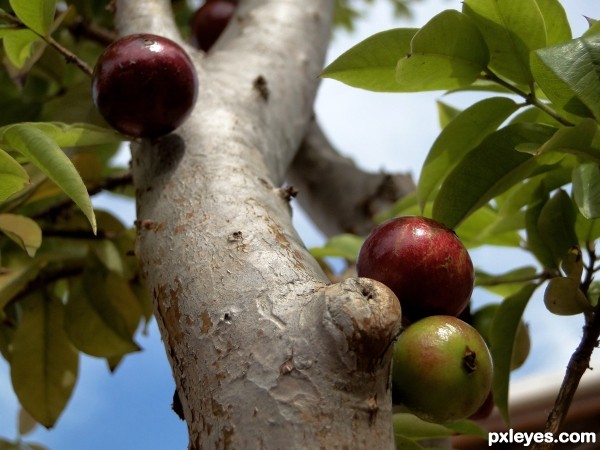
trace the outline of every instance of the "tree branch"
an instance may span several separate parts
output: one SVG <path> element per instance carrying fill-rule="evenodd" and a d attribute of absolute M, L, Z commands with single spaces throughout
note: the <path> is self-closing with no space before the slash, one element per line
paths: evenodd
<path fill-rule="evenodd" d="M 356 166 L 352 160 L 341 155 L 335 150 L 316 122 L 313 121 L 288 173 L 288 179 L 293 186 L 298 189 L 298 201 L 318 227 L 328 236 L 349 232 L 361 235 L 368 234 L 374 225 L 374 217 L 379 213 L 389 208 L 400 198 L 414 190 L 415 186 L 410 175 L 404 174 L 367 173 Z"/>
<path fill-rule="evenodd" d="M 600 334 L 600 319 L 599 308 L 595 307 L 595 312 L 586 319 L 586 323 L 583 328 L 583 336 L 581 341 L 574 353 L 572 354 L 566 369 L 565 375 L 555 402 L 554 406 L 547 419 L 544 432 L 552 433 L 555 437 L 566 417 L 573 398 L 576 392 L 583 374 L 588 370 L 592 353 L 598 346 L 598 341 Z M 554 447 L 554 442 L 549 443 L 545 443 L 535 444 L 532 448 L 535 450 L 547 450 Z"/>
<path fill-rule="evenodd" d="M 585 323 L 583 329 L 583 335 L 577 348 L 570 358 L 563 380 L 553 407 L 547 418 L 544 431 L 556 435 L 566 417 L 582 377 L 590 367 L 590 362 L 593 351 L 599 347 L 600 327 L 600 304 L 597 304 L 591 313 L 585 313 Z M 581 285 L 583 291 L 587 296 L 593 277 L 593 268 L 597 258 L 593 244 L 588 244 L 589 260 L 584 279 Z M 544 443 L 534 445 L 533 450 L 547 450 L 554 447 L 554 442 Z"/>
<path fill-rule="evenodd" d="M 191 52 L 198 72 L 200 89 L 196 107 L 185 124 L 170 135 L 152 142 L 134 143 L 132 167 L 137 196 L 138 234 L 136 252 L 154 300 L 155 313 L 175 379 L 190 438 L 189 449 L 244 448 L 278 449 L 293 446 L 305 448 L 365 447 L 386 449 L 393 446 L 390 385 L 391 343 L 400 325 L 399 300 L 383 285 L 363 278 L 327 286 L 329 282 L 292 227 L 288 195 L 279 187 L 310 123 L 316 90 L 329 39 L 334 0 L 241 0 L 236 18 L 210 53 Z M 142 31 L 157 33 L 178 39 L 167 0 L 149 0 L 141 7 L 137 0 L 117 1 L 117 19 L 120 34 Z"/>

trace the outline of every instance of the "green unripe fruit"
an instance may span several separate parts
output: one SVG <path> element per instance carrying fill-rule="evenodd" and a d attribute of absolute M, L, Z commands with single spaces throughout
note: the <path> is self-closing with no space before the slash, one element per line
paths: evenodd
<path fill-rule="evenodd" d="M 591 306 L 585 295 L 579 288 L 579 280 L 568 277 L 555 277 L 550 280 L 546 288 L 544 295 L 544 301 L 545 305 L 550 312 L 557 315 L 573 315 L 580 314 Z"/>
<path fill-rule="evenodd" d="M 437 423 L 443 423 L 465 418 L 473 414 L 482 406 L 489 394 L 491 388 L 493 372 L 492 359 L 484 340 L 476 329 L 454 316 L 431 316 L 413 323 L 400 336 L 394 347 L 392 377 L 392 385 L 394 402 L 403 405 L 420 418 Z"/>

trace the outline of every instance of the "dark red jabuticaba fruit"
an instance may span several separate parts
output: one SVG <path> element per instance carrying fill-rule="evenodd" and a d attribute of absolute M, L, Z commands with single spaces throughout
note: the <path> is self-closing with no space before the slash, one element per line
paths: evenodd
<path fill-rule="evenodd" d="M 237 4 L 237 0 L 212 0 L 203 4 L 193 15 L 190 23 L 191 33 L 191 42 L 193 46 L 204 51 L 208 51 L 214 44 L 228 24 L 235 11 Z"/>
<path fill-rule="evenodd" d="M 357 264 L 358 276 L 374 279 L 387 285 L 397 296 L 401 304 L 404 318 L 409 322 L 431 315 L 446 315 L 457 316 L 464 310 L 470 299 L 474 284 L 474 272 L 472 262 L 467 250 L 453 231 L 434 220 L 418 216 L 406 216 L 392 219 L 376 227 L 366 239 L 359 253 Z"/>
<path fill-rule="evenodd" d="M 135 34 L 120 38 L 106 48 L 99 58 L 95 66 L 92 84 L 93 100 L 100 113 L 110 125 L 122 133 L 135 137 L 153 138 L 168 134 L 182 124 L 189 115 L 196 101 L 198 84 L 196 71 L 190 58 L 180 45 L 164 37 L 150 34 Z"/>

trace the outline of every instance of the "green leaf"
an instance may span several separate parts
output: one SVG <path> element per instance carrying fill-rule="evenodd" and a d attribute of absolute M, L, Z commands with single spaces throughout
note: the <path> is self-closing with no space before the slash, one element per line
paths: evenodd
<path fill-rule="evenodd" d="M 396 77 L 401 89 L 406 92 L 453 89 L 472 84 L 480 75 L 487 66 L 489 59 L 489 54 L 481 33 L 468 17 L 455 10 L 446 10 L 437 15 L 418 31 L 412 39 L 410 53 L 398 61 Z"/>
<path fill-rule="evenodd" d="M 570 127 L 563 127 L 558 130 L 553 137 L 546 142 L 538 151 L 539 154 L 547 152 L 554 151 L 573 154 L 585 159 L 600 163 L 600 125 L 592 119 L 584 119 L 577 125 Z"/>
<path fill-rule="evenodd" d="M 399 434 L 395 434 L 395 450 L 424 450 L 426 449 L 413 440 L 403 436 Z"/>
<path fill-rule="evenodd" d="M 445 179 L 435 200 L 432 213 L 434 219 L 440 221 L 450 228 L 454 228 L 462 221 L 476 210 L 501 193 L 530 176 L 543 161 L 528 154 L 516 151 L 517 146 L 526 143 L 541 144 L 550 138 L 555 130 L 547 126 L 531 124 L 512 124 L 489 135 L 477 147 L 467 154 Z"/>
<path fill-rule="evenodd" d="M 559 0 L 536 0 L 543 17 L 547 37 L 546 46 L 552 46 L 572 39 L 572 34 L 570 25 L 565 11 Z"/>
<path fill-rule="evenodd" d="M 20 407 L 18 418 L 18 433 L 20 436 L 24 436 L 30 433 L 35 429 L 38 424 L 32 416 L 24 409 Z"/>
<path fill-rule="evenodd" d="M 393 425 L 395 434 L 415 440 L 431 438 L 447 437 L 453 435 L 454 431 L 443 425 L 425 421 L 410 413 L 397 413 L 393 415 Z"/>
<path fill-rule="evenodd" d="M 575 224 L 576 216 L 573 203 L 569 196 L 565 191 L 561 189 L 544 204 L 539 214 L 537 226 L 542 240 L 552 256 L 555 267 L 559 267 L 560 262 L 569 249 L 579 243 L 575 231 Z"/>
<path fill-rule="evenodd" d="M 535 280 L 537 276 L 537 271 L 535 267 L 529 266 L 525 266 L 514 269 L 502 274 L 494 275 L 481 271 L 477 271 L 475 285 L 486 289 L 502 297 L 507 297 L 515 294 L 526 284 Z"/>
<path fill-rule="evenodd" d="M 509 384 L 511 368 L 512 355 L 515 337 L 525 308 L 538 285 L 530 283 L 526 285 L 515 294 L 507 298 L 501 303 L 496 312 L 492 325 L 490 341 L 490 345 L 494 366 L 493 386 L 494 400 L 505 422 L 510 425 L 510 419 L 508 409 Z"/>
<path fill-rule="evenodd" d="M 69 400 L 78 376 L 78 354 L 69 341 L 64 331 L 63 318 L 63 304 L 59 299 L 47 298 L 40 292 L 29 297 L 21 302 L 23 310 L 22 319 L 14 335 L 11 363 L 11 377 L 14 390 L 21 404 L 36 421 L 49 428 L 54 425 Z"/>
<path fill-rule="evenodd" d="M 584 37 L 588 37 L 596 34 L 600 34 L 600 20 L 595 20 L 588 17 L 586 17 L 587 20 L 590 26 L 589 27 L 582 36 Z"/>
<path fill-rule="evenodd" d="M 580 166 L 573 171 L 573 193 L 575 201 L 581 213 L 588 219 L 600 218 L 600 169 L 597 164 L 589 163 Z"/>
<path fill-rule="evenodd" d="M 396 81 L 396 67 L 398 60 L 407 54 L 410 50 L 410 43 L 417 29 L 399 28 L 375 34 L 356 45 L 341 55 L 323 70 L 321 77 L 335 79 L 351 86 L 377 92 L 391 92 L 402 91 Z"/>
<path fill-rule="evenodd" d="M 27 173 L 19 163 L 1 148 L 0 149 L 0 203 L 9 198 L 10 196 L 19 191 L 29 182 L 29 177 Z"/>
<path fill-rule="evenodd" d="M 579 239 L 582 243 L 592 242 L 596 239 L 600 238 L 600 220 L 596 219 L 592 220 L 586 218 L 578 211 L 576 222 L 576 232 Z"/>
<path fill-rule="evenodd" d="M 509 123 L 518 123 L 522 122 L 531 123 L 540 123 L 556 127 L 563 125 L 556 120 L 545 112 L 541 110 L 537 107 L 526 107 L 517 114 L 511 118 Z"/>
<path fill-rule="evenodd" d="M 545 204 L 548 200 L 548 193 L 544 186 L 540 185 L 536 191 L 537 201 L 532 202 L 526 209 L 526 232 L 527 238 L 525 247 L 529 251 L 536 257 L 545 268 L 552 268 L 559 269 L 552 255 L 551 250 L 547 247 L 538 227 L 538 222 L 539 216 Z"/>
<path fill-rule="evenodd" d="M 34 45 L 40 41 L 40 38 L 30 30 L 26 29 L 21 29 L 19 30 L 0 30 L 0 36 L 3 40 L 4 51 L 10 62 L 17 68 L 23 68 L 30 57 L 33 56 Z"/>
<path fill-rule="evenodd" d="M 95 254 L 107 270 L 115 273 L 124 279 L 128 279 L 132 276 L 131 271 L 124 260 L 124 256 L 117 247 L 114 242 L 104 239 L 93 243 L 92 248 Z"/>
<path fill-rule="evenodd" d="M 585 117 L 591 114 L 600 121 L 600 35 L 592 35 L 592 36 L 575 39 L 563 44 L 547 48 L 539 49 L 531 54 L 531 64 L 535 80 L 550 100 L 559 107 L 570 113 Z"/>
<path fill-rule="evenodd" d="M 46 237 L 37 253 L 36 258 L 41 264 L 52 263 L 62 263 L 77 262 L 77 265 L 82 265 L 81 261 L 87 257 L 89 253 L 89 242 L 83 239 L 70 239 Z"/>
<path fill-rule="evenodd" d="M 417 190 L 419 204 L 422 209 L 433 191 L 445 178 L 463 157 L 483 140 L 486 136 L 497 128 L 507 117 L 518 109 L 518 105 L 511 99 L 500 97 L 493 97 L 476 103 L 460 113 L 443 129 L 433 144 L 424 163 L 419 179 Z"/>
<path fill-rule="evenodd" d="M 491 57 L 489 67 L 498 74 L 519 84 L 529 85 L 533 80 L 529 65 L 529 57 L 530 51 L 547 46 L 546 28 L 543 16 L 535 0 L 465 0 L 463 4 L 463 12 L 476 23 L 490 50 Z"/>
<path fill-rule="evenodd" d="M 439 100 L 436 101 L 438 114 L 439 124 L 442 129 L 446 127 L 449 123 L 461 113 L 461 110 L 453 107 Z"/>
<path fill-rule="evenodd" d="M 111 129 L 98 126 L 92 124 L 84 123 L 67 124 L 58 122 L 27 122 L 21 124 L 26 126 L 38 129 L 43 132 L 57 144 L 60 148 L 71 147 L 91 146 L 123 142 L 124 136 Z M 7 129 L 11 129 L 10 125 L 0 129 L 0 135 Z"/>
<path fill-rule="evenodd" d="M 6 320 L 6 316 L 5 312 L 0 309 L 0 353 L 6 361 L 10 363 L 12 345 L 11 347 L 12 338 L 14 334 L 14 326 L 8 322 L 10 320 Z"/>
<path fill-rule="evenodd" d="M 67 334 L 75 346 L 81 351 L 93 356 L 110 358 L 141 350 L 135 342 L 132 338 L 141 316 L 141 309 L 136 297 L 131 290 L 126 282 L 113 273 L 108 273 L 100 267 L 93 265 L 85 272 L 83 277 L 71 288 L 66 308 L 65 326 Z"/>
<path fill-rule="evenodd" d="M 515 247 L 519 247 L 521 239 L 518 231 L 524 227 L 524 218 L 522 213 L 518 212 L 512 215 L 501 216 L 492 207 L 482 207 L 465 219 L 455 230 L 463 243 L 469 248 L 481 245 L 491 245 Z"/>
<path fill-rule="evenodd" d="M 6 213 L 8 214 L 0 214 L 0 230 L 27 252 L 30 257 L 33 257 L 40 246 L 42 241 L 42 232 L 38 224 L 33 220 L 24 216 Z"/>
<path fill-rule="evenodd" d="M 10 0 L 10 4 L 14 12 L 21 21 L 29 28 L 39 35 L 48 36 L 52 27 L 56 5 L 56 0 Z"/>
<path fill-rule="evenodd" d="M 335 236 L 329 239 L 323 247 L 310 248 L 310 252 L 315 258 L 334 257 L 341 257 L 351 261 L 356 260 L 358 253 L 363 242 L 364 238 L 351 234 L 340 234 L 342 235 Z"/>
<path fill-rule="evenodd" d="M 600 299 L 600 282 L 596 281 L 593 281 L 590 286 L 588 290 L 588 295 L 591 306 L 595 308 L 598 304 Z"/>
<path fill-rule="evenodd" d="M 32 450 L 49 450 L 48 447 L 45 446 L 37 443 L 33 443 L 29 442 L 27 444 L 30 448 Z M 28 449 L 22 449 L 25 450 L 30 450 Z"/>
<path fill-rule="evenodd" d="M 2 316 L 1 312 L 4 308 L 31 280 L 35 279 L 39 272 L 41 264 L 40 261 L 32 260 L 30 264 L 7 268 L 2 272 L 0 274 L 0 319 Z"/>
<path fill-rule="evenodd" d="M 541 200 L 540 194 L 543 187 L 543 197 L 547 198 L 547 193 L 570 183 L 572 179 L 572 169 L 580 164 L 573 158 L 565 158 L 554 169 L 537 174 L 531 177 L 524 182 L 516 185 L 504 193 L 494 199 L 497 205 L 501 216 L 511 215 L 524 210 L 527 205 L 533 204 Z"/>
<path fill-rule="evenodd" d="M 484 429 L 481 425 L 474 421 L 466 419 L 462 419 L 444 425 L 456 433 L 463 435 L 467 435 L 476 436 L 487 439 L 488 434 L 488 430 Z"/>
<path fill-rule="evenodd" d="M 0 450 L 23 450 L 23 449 L 20 442 L 13 442 L 0 438 Z"/>
<path fill-rule="evenodd" d="M 87 217 L 95 234 L 96 230 L 96 222 L 92 205 L 86 187 L 76 169 L 70 160 L 55 142 L 44 133 L 38 129 L 25 124 L 17 124 L 4 129 L 3 140 L 15 150 L 22 154 L 42 171 L 68 195 L 79 207 Z"/>

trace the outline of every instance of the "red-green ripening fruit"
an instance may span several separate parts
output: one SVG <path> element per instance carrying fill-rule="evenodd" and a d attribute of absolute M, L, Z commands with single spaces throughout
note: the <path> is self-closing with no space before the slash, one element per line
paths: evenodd
<path fill-rule="evenodd" d="M 228 24 L 235 11 L 238 2 L 234 0 L 213 0 L 205 3 L 196 11 L 192 17 L 190 25 L 191 31 L 191 41 L 192 45 L 204 51 L 208 51 L 214 44 Z"/>
<path fill-rule="evenodd" d="M 434 220 L 417 216 L 406 216 L 392 219 L 376 227 L 366 239 L 359 253 L 357 264 L 357 276 L 371 278 L 386 284 L 396 294 L 402 306 L 404 317 L 411 321 L 427 316 L 442 314 L 456 316 L 462 312 L 468 303 L 474 286 L 474 274 L 472 262 L 466 249 L 454 232 Z"/>
<path fill-rule="evenodd" d="M 483 339 L 473 327 L 453 316 L 430 316 L 411 324 L 399 337 L 394 346 L 392 376 L 392 387 L 394 403 L 404 405 L 414 414 L 425 420 L 439 423 L 443 423 L 465 418 L 475 413 L 484 403 L 491 389 L 493 370 L 491 356 Z"/>
<path fill-rule="evenodd" d="M 197 98 L 197 75 L 192 62 L 184 50 L 176 43 L 164 37 L 150 34 L 134 34 L 119 39 L 106 48 L 96 63 L 92 84 L 94 101 L 100 113 L 110 125 L 122 133 L 135 137 L 153 138 L 168 134 L 182 124 L 191 112 Z"/>

